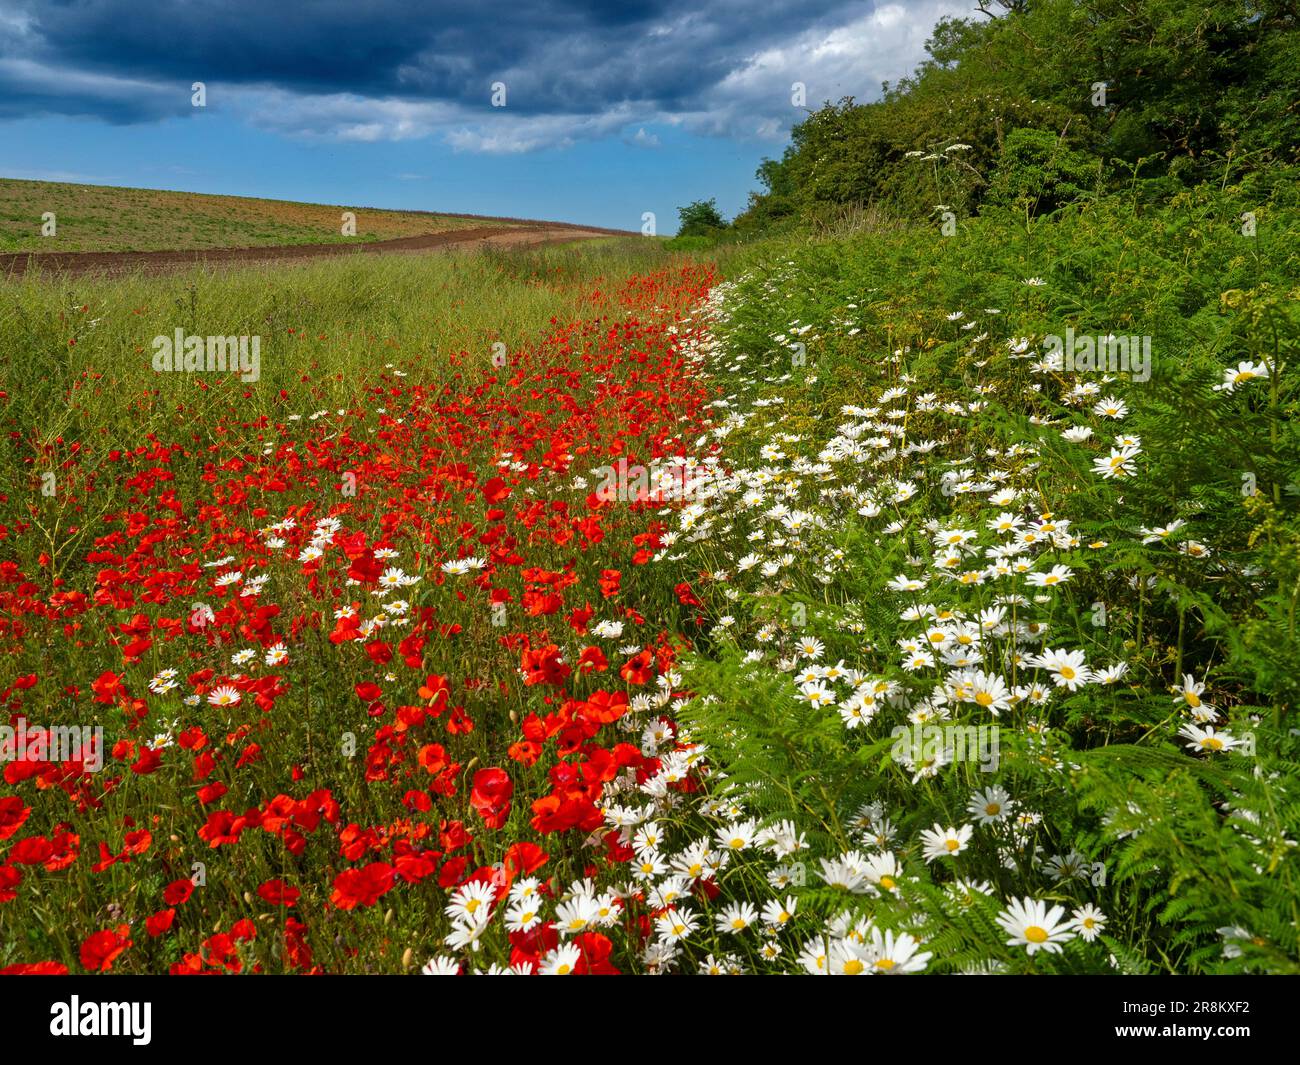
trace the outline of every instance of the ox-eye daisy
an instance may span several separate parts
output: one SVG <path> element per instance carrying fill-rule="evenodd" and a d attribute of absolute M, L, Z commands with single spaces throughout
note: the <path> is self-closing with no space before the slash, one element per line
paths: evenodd
<path fill-rule="evenodd" d="M 715 923 L 719 932 L 731 934 L 738 934 L 748 929 L 758 918 L 758 913 L 754 906 L 748 902 L 732 903 L 726 907 L 717 915 Z"/>
<path fill-rule="evenodd" d="M 1027 897 L 1017 900 L 1012 900 L 996 918 L 997 922 L 1009 936 L 1007 944 L 1011 946 L 1024 946 L 1030 956 L 1040 950 L 1051 953 L 1060 953 L 1062 945 L 1074 936 L 1070 923 L 1060 922 L 1065 910 L 1059 905 L 1050 908 L 1042 901 Z"/>
<path fill-rule="evenodd" d="M 572 975 L 581 957 L 581 951 L 577 946 L 570 945 L 559 948 L 542 957 L 538 970 L 539 975 Z"/>
<path fill-rule="evenodd" d="M 967 811 L 982 824 L 991 824 L 1005 819 L 1011 814 L 1010 795 L 1003 789 L 995 785 L 973 794 L 967 805 Z"/>
<path fill-rule="evenodd" d="M 1240 746 L 1243 741 L 1225 732 L 1218 731 L 1212 726 L 1201 727 L 1188 723 L 1178 733 L 1187 741 L 1185 745 L 1190 749 L 1210 753 L 1221 753 Z"/>
<path fill-rule="evenodd" d="M 1105 914 L 1093 905 L 1089 904 L 1074 910 L 1071 923 L 1081 938 L 1089 942 L 1094 941 L 1104 928 L 1106 920 Z"/>
<path fill-rule="evenodd" d="M 868 952 L 872 956 L 871 969 L 877 975 L 901 975 L 922 972 L 932 956 L 932 952 L 919 952 L 916 940 L 906 932 L 895 933 L 888 930 L 882 933 L 878 928 L 872 928 Z"/>
<path fill-rule="evenodd" d="M 955 828 L 945 828 L 936 823 L 932 829 L 923 831 L 921 835 L 923 846 L 923 855 L 928 862 L 944 857 L 955 856 L 964 850 L 973 832 L 973 826 L 965 825 Z"/>

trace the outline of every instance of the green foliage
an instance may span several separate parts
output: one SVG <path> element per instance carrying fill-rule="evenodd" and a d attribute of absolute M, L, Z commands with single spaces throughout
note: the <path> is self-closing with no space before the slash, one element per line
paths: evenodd
<path fill-rule="evenodd" d="M 1164 198 L 1203 180 L 1228 180 L 1300 160 L 1300 36 L 1295 5 L 1281 0 L 1042 0 L 1031 4 L 1008 4 L 970 19 L 945 19 L 936 26 L 920 68 L 872 103 L 828 102 L 795 126 L 782 159 L 765 161 L 757 173 L 762 186 L 735 223 L 742 228 L 767 226 L 789 217 L 811 218 L 829 205 L 876 203 L 913 218 L 928 217 L 938 202 L 969 215 L 992 195 L 1001 203 L 1027 199 L 1045 211 L 1094 191 L 1101 180 L 1113 187 L 1137 174 L 1148 182 L 1147 195 Z M 961 156 L 943 151 L 954 143 L 969 146 Z M 1047 136 L 1063 138 L 1048 151 Z"/>
<path fill-rule="evenodd" d="M 684 237 L 695 236 L 709 236 L 724 228 L 727 224 L 717 209 L 715 198 L 704 201 L 695 201 L 688 205 L 678 209 L 679 219 L 678 236 Z"/>
<path fill-rule="evenodd" d="M 733 620 L 689 674 L 697 697 L 686 718 L 746 810 L 768 825 L 788 818 L 805 831 L 812 856 L 891 846 L 905 868 L 906 890 L 856 902 L 880 927 L 907 928 L 923 939 L 939 971 L 1300 973 L 1300 791 L 1300 630 L 1300 380 L 1300 223 L 1292 172 L 1276 165 L 1231 185 L 1175 188 L 1165 204 L 1153 207 L 1136 177 L 1117 195 L 1096 192 L 1094 161 L 1053 134 L 1024 128 L 1009 134 L 987 208 L 946 237 L 928 226 L 726 249 L 730 275 L 718 383 L 729 398 L 756 386 L 768 407 L 728 435 L 733 463 L 764 465 L 763 448 L 797 446 L 814 455 L 852 408 L 879 408 L 882 391 L 903 384 L 911 394 L 978 396 L 983 409 L 942 418 L 912 406 L 907 415 L 908 440 L 931 438 L 973 467 L 981 456 L 1025 449 L 1009 468 L 1031 486 L 1027 513 L 1072 518 L 1076 541 L 1053 557 L 1074 575 L 1041 606 L 1051 645 L 1084 649 L 1089 664 L 1123 664 L 1120 680 L 1002 713 L 999 765 L 990 775 L 968 760 L 917 780 L 891 753 L 893 730 L 909 723 L 902 710 L 885 705 L 866 726 L 846 728 L 836 709 L 793 698 L 790 680 L 744 654 L 758 625 L 783 649 L 802 636 L 825 642 L 821 663 L 842 663 L 915 692 L 927 689 L 897 664 L 896 642 L 917 630 L 898 619 L 912 600 L 881 585 L 931 550 L 917 527 L 977 526 L 980 501 L 939 491 L 937 466 L 901 457 L 887 470 L 920 486 L 906 527 L 890 535 L 850 514 L 809 535 L 780 579 L 717 604 Z M 993 922 L 1002 900 L 1029 894 L 1069 908 L 1087 902 L 1101 907 L 1109 922 L 1098 941 L 1027 959 Z M 1071 374 L 1010 357 L 1007 337 L 1035 345 L 1070 328 L 1080 334 L 1149 336 L 1152 373 Z M 995 782 L 1040 817 L 1022 838 L 981 826 L 955 866 L 921 861 L 909 841 L 931 826 L 963 823 L 971 794 Z M 1065 427 L 1098 423 L 1089 408 L 1106 393 L 1126 401 L 1127 414 L 1107 426 L 1142 441 L 1137 474 L 1110 480 L 1092 470 L 1107 444 L 1062 438 Z M 1250 738 L 1244 753 L 1190 754 L 1178 726 L 1187 720 L 1186 676 L 1202 681 L 1230 735 Z M 997 600 L 985 586 L 932 582 L 925 601 L 973 617 Z M 824 885 L 812 869 L 798 902 L 833 915 L 855 900 Z M 719 572 L 746 549 L 711 531 L 697 568 Z M 781 497 L 791 509 L 832 499 L 840 479 L 829 475 L 821 492 Z M 1274 368 L 1240 388 L 1222 386 L 1241 361 Z M 1045 877 L 1047 863 L 1063 858 L 1098 875 Z M 961 726 L 989 720 L 956 703 L 950 721 Z M 1100 389 L 1070 403 L 1070 387 L 1090 380 Z M 835 554 L 845 563 L 820 574 L 814 560 Z M 1143 536 L 1144 529 L 1178 523 L 1173 536 Z M 991 308 L 999 312 L 968 332 L 961 325 Z M 985 663 L 1008 661 L 1000 649 L 984 646 Z M 792 362 L 786 338 L 799 338 L 802 362 Z"/>
<path fill-rule="evenodd" d="M 1066 146 L 1062 138 L 1044 130 L 1014 129 L 1007 135 L 1002 156 L 991 182 L 988 197 L 992 203 L 1011 207 L 1034 216 L 1051 213 L 1068 203 L 1083 200 L 1097 183 L 1099 162 Z"/>
<path fill-rule="evenodd" d="M 679 235 L 663 241 L 663 247 L 667 250 L 677 252 L 694 252 L 706 250 L 713 247 L 717 244 L 717 237 L 705 235 Z"/>

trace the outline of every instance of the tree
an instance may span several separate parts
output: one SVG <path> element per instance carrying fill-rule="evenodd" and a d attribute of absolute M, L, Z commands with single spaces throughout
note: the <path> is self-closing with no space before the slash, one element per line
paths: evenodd
<path fill-rule="evenodd" d="M 678 209 L 679 219 L 678 236 L 708 236 L 726 227 L 727 223 L 717 209 L 715 198 L 704 201 L 697 201 Z"/>

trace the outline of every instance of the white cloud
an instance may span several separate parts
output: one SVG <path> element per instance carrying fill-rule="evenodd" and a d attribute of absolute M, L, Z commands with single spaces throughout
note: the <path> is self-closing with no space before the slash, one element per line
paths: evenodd
<path fill-rule="evenodd" d="M 660 140 L 658 136 L 647 132 L 644 127 L 640 127 L 634 135 L 629 138 L 625 138 L 625 142 L 633 146 L 647 148 L 651 149 L 660 147 Z"/>
<path fill-rule="evenodd" d="M 970 4 L 964 0 L 925 0 L 908 8 L 899 3 L 886 4 L 850 23 L 830 29 L 809 29 L 784 46 L 766 49 L 749 57 L 744 64 L 723 79 L 715 91 L 734 109 L 761 107 L 766 113 L 775 113 L 774 100 L 789 104 L 794 82 L 806 84 L 808 105 L 815 108 L 825 101 L 851 95 L 863 100 L 876 97 L 883 81 L 893 82 L 910 73 L 924 57 L 924 45 L 940 17 L 968 14 Z"/>
<path fill-rule="evenodd" d="M 433 74 L 469 76 L 473 68 L 468 56 L 451 53 L 424 56 L 397 69 L 401 95 L 365 95 L 359 92 L 310 92 L 267 82 L 240 84 L 208 83 L 208 105 L 262 129 L 286 136 L 365 143 L 435 140 L 461 152 L 505 155 L 569 147 L 579 142 L 619 137 L 629 146 L 655 149 L 661 142 L 649 128 L 677 127 L 699 135 L 778 143 L 806 112 L 792 102 L 792 83 L 804 83 L 808 108 L 849 95 L 864 101 L 877 97 L 882 80 L 894 81 L 909 73 L 924 56 L 923 46 L 940 16 L 970 14 L 970 0 L 890 0 L 875 7 L 853 6 L 747 54 L 733 55 L 726 46 L 724 10 L 703 6 L 659 25 L 642 27 L 629 41 L 627 54 L 613 58 L 601 37 L 541 37 L 517 63 L 499 72 L 509 88 L 510 105 L 496 110 L 484 100 L 420 99 L 416 93 L 438 81 Z M 134 121 L 189 114 L 190 84 L 85 72 L 0 52 L 0 118 L 32 112 L 3 107 L 3 96 L 25 97 L 25 108 L 77 114 L 101 114 L 113 120 Z M 682 85 L 693 40 L 713 62 L 695 87 L 678 93 L 664 86 Z M 0 43 L 15 44 L 31 35 L 30 18 L 0 14 Z M 555 71 L 571 71 L 556 93 Z M 775 31 L 763 31 L 751 39 L 771 40 Z M 534 100 L 531 112 L 516 104 Z"/>

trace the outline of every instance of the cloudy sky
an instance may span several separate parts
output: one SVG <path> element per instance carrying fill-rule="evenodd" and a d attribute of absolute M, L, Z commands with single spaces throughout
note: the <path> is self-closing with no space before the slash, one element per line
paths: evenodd
<path fill-rule="evenodd" d="M 566 1 L 532 5 L 489 0 L 0 0 L 0 175 L 364 205 L 559 219 L 639 230 L 643 211 L 656 212 L 662 233 L 673 230 L 679 205 L 713 195 L 728 216 L 742 209 L 762 157 L 779 155 L 801 111 L 792 104 L 792 83 L 803 82 L 809 107 L 848 95 L 868 100 L 919 62 L 933 24 L 944 15 L 971 15 L 974 0 L 795 0 L 671 0 L 634 5 Z M 194 82 L 205 83 L 206 107 L 193 106 Z"/>

